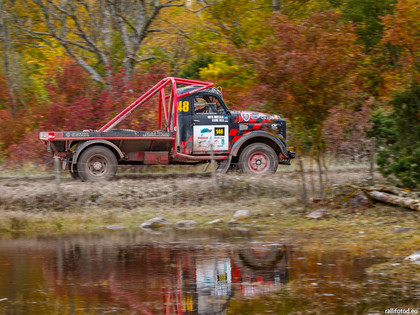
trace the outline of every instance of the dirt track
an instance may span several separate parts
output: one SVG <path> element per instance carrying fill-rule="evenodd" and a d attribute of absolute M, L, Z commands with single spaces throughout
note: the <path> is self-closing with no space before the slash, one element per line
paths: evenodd
<path fill-rule="evenodd" d="M 62 210 L 72 206 L 82 208 L 98 205 L 105 208 L 122 206 L 126 208 L 133 208 L 142 205 L 146 202 L 188 202 L 193 203 L 213 198 L 215 189 L 213 180 L 210 173 L 201 173 L 181 174 L 154 174 L 118 175 L 114 181 L 96 183 L 75 181 L 67 177 L 61 178 L 60 183 L 61 200 L 57 198 L 57 185 L 54 176 L 29 178 L 25 177 L 0 177 L 0 207 L 6 210 L 17 210 L 34 211 L 44 209 Z M 242 198 L 264 196 L 286 196 L 291 197 L 295 196 L 297 183 L 293 172 L 279 172 L 271 177 L 252 177 L 235 174 L 230 174 L 218 177 L 222 196 L 229 198 L 234 196 Z M 329 173 L 330 186 L 343 185 L 365 180 L 367 176 L 367 170 L 334 171 Z M 310 187 L 310 177 L 308 173 L 308 190 Z M 317 177 L 314 173 L 314 181 L 316 186 Z"/>

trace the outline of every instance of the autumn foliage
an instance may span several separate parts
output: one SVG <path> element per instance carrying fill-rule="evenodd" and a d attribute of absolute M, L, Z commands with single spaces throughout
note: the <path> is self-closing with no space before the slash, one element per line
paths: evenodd
<path fill-rule="evenodd" d="M 136 73 L 130 81 L 125 81 L 124 71 L 116 73 L 108 79 L 106 87 L 101 86 L 91 80 L 86 72 L 69 59 L 65 59 L 61 71 L 56 72 L 46 83 L 46 90 L 48 97 L 48 103 L 39 109 L 35 117 L 37 125 L 28 133 L 24 129 L 27 124 L 20 119 L 14 119 L 8 111 L 2 111 L 5 116 L 0 118 L 4 123 L 0 125 L 4 128 L 1 134 L 10 155 L 16 161 L 23 162 L 27 160 L 36 160 L 45 155 L 45 149 L 39 138 L 39 130 L 73 130 L 98 129 L 147 90 L 152 82 L 156 82 L 167 75 L 165 66 L 159 65 L 152 66 L 146 74 Z M 118 128 L 134 128 L 138 130 L 149 130 L 157 127 L 157 119 L 156 104 L 148 101 L 141 109 L 137 111 L 135 116 L 121 124 Z"/>
<path fill-rule="evenodd" d="M 309 128 L 321 126 L 328 115 L 329 111 L 333 106 L 351 103 L 358 91 L 357 72 L 362 56 L 360 48 L 356 42 L 356 36 L 350 23 L 341 21 L 339 15 L 333 12 L 315 14 L 304 20 L 297 23 L 282 15 L 276 15 L 270 20 L 274 32 L 258 50 L 255 56 L 256 71 L 259 84 L 259 95 L 269 104 L 271 109 L 280 111 L 287 117 L 299 121 Z"/>
<path fill-rule="evenodd" d="M 73 4 L 63 10 L 50 1 L 42 1 L 29 8 L 24 0 L 3 1 L 1 35 L 3 66 L 0 75 L 0 160 L 33 160 L 46 153 L 37 137 L 39 130 L 78 130 L 99 128 L 159 80 L 168 75 L 211 81 L 222 87 L 225 100 L 231 109 L 251 109 L 280 114 L 288 119 L 296 140 L 302 142 L 302 154 L 312 154 L 314 149 L 336 155 L 359 156 L 368 149 L 369 139 L 365 131 L 373 127 L 370 118 L 378 111 L 389 113 L 398 105 L 390 99 L 416 85 L 420 78 L 420 25 L 418 17 L 419 0 L 321 1 L 283 1 L 276 8 L 270 0 L 188 1 L 111 2 L 104 0 Z M 153 129 L 157 128 L 155 104 L 151 101 L 123 124 L 120 128 Z"/>

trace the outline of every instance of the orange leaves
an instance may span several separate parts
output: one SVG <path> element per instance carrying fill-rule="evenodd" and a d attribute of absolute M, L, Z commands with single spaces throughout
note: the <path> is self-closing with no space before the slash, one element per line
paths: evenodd
<path fill-rule="evenodd" d="M 384 42 L 390 42 L 395 45 L 399 45 L 407 47 L 419 47 L 420 43 L 419 42 L 420 36 L 419 32 L 420 28 L 420 21 L 419 16 L 420 4 L 420 0 L 399 0 L 395 6 L 395 13 L 391 15 L 388 15 L 383 18 L 383 22 L 385 27 L 385 31 L 383 39 Z"/>
<path fill-rule="evenodd" d="M 272 104 L 273 109 L 291 118 L 302 120 L 309 128 L 321 125 L 328 115 L 329 109 L 338 104 L 350 101 L 349 97 L 354 94 L 348 91 L 359 87 L 355 84 L 359 63 L 363 56 L 360 48 L 356 41 L 356 36 L 351 25 L 342 21 L 337 13 L 332 12 L 314 14 L 304 20 L 293 20 L 281 15 L 274 16 L 271 21 L 274 33 L 257 52 L 255 60 L 259 80 L 265 88 L 261 96 Z"/>
<path fill-rule="evenodd" d="M 420 4 L 420 0 L 399 0 L 395 6 L 395 11 L 393 15 L 388 15 L 383 18 L 383 21 L 385 28 L 384 36 L 381 43 L 385 44 L 390 43 L 396 46 L 400 49 L 400 57 L 398 61 L 402 68 L 397 70 L 402 73 L 398 74 L 403 80 L 404 85 L 410 84 L 411 82 L 420 80 L 420 20 L 419 16 Z"/>

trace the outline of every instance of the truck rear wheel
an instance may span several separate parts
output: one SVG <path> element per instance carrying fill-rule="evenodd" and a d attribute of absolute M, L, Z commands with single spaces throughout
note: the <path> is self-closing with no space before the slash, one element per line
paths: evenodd
<path fill-rule="evenodd" d="M 262 175 L 260 174 L 272 174 L 276 172 L 278 165 L 278 157 L 275 151 L 271 147 L 266 144 L 262 143 L 253 143 L 245 148 L 241 153 L 239 159 L 239 164 L 240 170 L 246 173 Z"/>
<path fill-rule="evenodd" d="M 115 156 L 112 151 L 105 147 L 101 146 L 92 146 L 83 151 L 78 161 L 77 166 L 78 173 L 82 181 L 100 181 L 111 180 L 116 173 L 117 169 L 117 160 Z"/>
<path fill-rule="evenodd" d="M 81 180 L 81 179 L 78 172 L 77 168 L 77 164 L 76 163 L 73 167 L 73 172 L 71 169 L 72 163 L 68 162 L 68 170 L 71 177 L 76 180 Z"/>

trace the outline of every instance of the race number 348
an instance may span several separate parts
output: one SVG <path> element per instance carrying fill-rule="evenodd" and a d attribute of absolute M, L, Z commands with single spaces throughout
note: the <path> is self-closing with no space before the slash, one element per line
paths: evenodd
<path fill-rule="evenodd" d="M 215 136 L 224 136 L 225 130 L 226 129 L 222 127 L 218 127 L 216 128 L 215 129 Z"/>
<path fill-rule="evenodd" d="M 178 101 L 178 111 L 181 112 L 188 112 L 189 110 L 189 102 L 187 101 Z"/>

